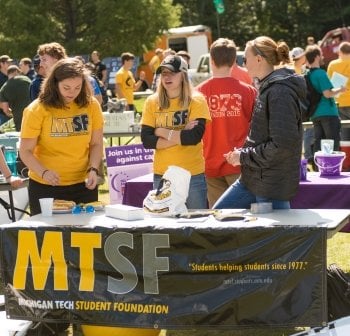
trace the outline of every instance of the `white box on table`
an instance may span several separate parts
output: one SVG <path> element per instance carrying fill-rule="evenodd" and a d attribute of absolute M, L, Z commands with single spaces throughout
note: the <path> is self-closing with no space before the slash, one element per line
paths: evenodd
<path fill-rule="evenodd" d="M 104 122 L 105 120 L 104 128 L 104 132 L 129 132 L 130 130 L 130 126 L 134 124 L 134 111 L 125 111 L 122 113 L 115 113 L 103 112 Z"/>
<path fill-rule="evenodd" d="M 106 216 L 125 220 L 139 220 L 144 218 L 144 213 L 142 208 L 135 207 L 121 204 L 115 204 L 111 205 L 106 205 L 105 208 L 105 212 Z"/>

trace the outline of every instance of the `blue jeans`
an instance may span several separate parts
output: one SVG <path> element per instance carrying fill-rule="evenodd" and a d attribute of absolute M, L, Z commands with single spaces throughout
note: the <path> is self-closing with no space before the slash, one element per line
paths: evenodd
<path fill-rule="evenodd" d="M 207 186 L 204 174 L 199 174 L 197 175 L 191 176 L 189 189 L 189 193 L 186 201 L 186 205 L 188 209 L 208 209 L 207 196 Z M 156 175 L 155 173 L 153 183 L 154 189 L 157 189 L 160 181 L 162 177 L 161 175 Z"/>
<path fill-rule="evenodd" d="M 290 209 L 290 202 L 288 201 L 274 200 L 269 198 L 257 196 L 252 193 L 238 180 L 230 186 L 214 205 L 212 209 L 250 209 L 251 203 L 256 203 L 271 202 L 273 209 Z"/>

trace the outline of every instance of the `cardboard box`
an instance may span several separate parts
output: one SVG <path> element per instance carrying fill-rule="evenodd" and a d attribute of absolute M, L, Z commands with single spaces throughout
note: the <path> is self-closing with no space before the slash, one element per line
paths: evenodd
<path fill-rule="evenodd" d="M 121 204 L 114 204 L 112 205 L 106 205 L 105 208 L 105 212 L 106 216 L 130 221 L 133 220 L 140 220 L 144 218 L 144 213 L 142 208 L 135 207 Z"/>
<path fill-rule="evenodd" d="M 130 126 L 134 124 L 134 111 L 125 111 L 122 113 L 115 113 L 103 112 L 104 119 L 105 121 L 104 128 L 104 132 L 108 133 L 109 132 L 129 132 L 131 131 Z"/>

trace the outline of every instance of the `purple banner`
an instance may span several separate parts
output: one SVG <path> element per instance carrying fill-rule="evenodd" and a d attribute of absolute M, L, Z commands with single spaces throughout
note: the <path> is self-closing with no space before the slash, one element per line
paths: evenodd
<path fill-rule="evenodd" d="M 109 185 L 110 203 L 115 204 L 122 203 L 125 187 L 127 180 L 143 175 L 147 174 L 152 172 L 153 160 L 153 149 L 145 149 L 142 144 L 134 144 L 130 145 L 109 147 L 105 149 L 106 157 L 108 181 Z"/>
<path fill-rule="evenodd" d="M 105 148 L 107 167 L 118 167 L 122 166 L 140 164 L 149 163 L 153 162 L 153 149 L 145 149 L 142 144 L 136 144 L 134 145 L 119 146 L 109 147 Z"/>

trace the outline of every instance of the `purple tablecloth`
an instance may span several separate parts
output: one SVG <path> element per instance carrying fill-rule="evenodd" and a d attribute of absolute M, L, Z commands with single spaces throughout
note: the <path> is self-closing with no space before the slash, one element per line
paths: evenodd
<path fill-rule="evenodd" d="M 298 193 L 291 202 L 291 207 L 297 209 L 350 209 L 350 172 L 342 172 L 340 176 L 328 177 L 321 177 L 319 173 L 307 173 L 307 181 L 301 181 L 299 187 Z M 123 199 L 123 204 L 131 205 L 138 207 L 142 207 L 142 203 L 147 194 L 153 187 L 152 183 L 153 179 L 153 174 L 148 174 L 127 181 Z M 350 232 L 350 224 L 348 224 L 342 231 Z"/>
<path fill-rule="evenodd" d="M 319 173 L 307 173 L 307 181 L 301 181 L 299 187 L 298 193 L 291 202 L 291 207 L 298 209 L 350 209 L 350 173 L 346 172 L 342 172 L 340 176 L 333 176 L 321 177 Z"/>
<path fill-rule="evenodd" d="M 300 183 L 298 192 L 291 202 L 291 207 L 297 209 L 350 209 L 350 172 L 342 172 L 340 176 L 327 176 L 321 177 L 319 173 L 307 173 L 307 181 L 301 181 Z M 340 231 L 345 232 L 350 232 L 350 224 L 348 224 Z"/>
<path fill-rule="evenodd" d="M 153 174 L 148 174 L 142 176 L 131 179 L 126 182 L 124 191 L 123 200 L 123 204 L 138 207 L 142 207 L 144 198 L 146 197 L 148 192 L 153 189 Z"/>

